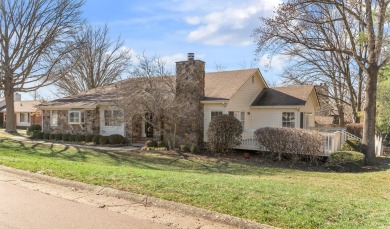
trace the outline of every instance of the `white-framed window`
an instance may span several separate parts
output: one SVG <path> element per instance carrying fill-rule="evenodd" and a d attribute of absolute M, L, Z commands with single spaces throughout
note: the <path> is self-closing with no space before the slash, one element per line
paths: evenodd
<path fill-rule="evenodd" d="M 83 111 L 75 110 L 70 110 L 68 113 L 68 123 L 71 124 L 80 124 L 84 123 L 84 113 Z"/>
<path fill-rule="evenodd" d="M 123 114 L 121 110 L 104 110 L 104 125 L 107 126 L 121 126 L 123 123 Z"/>
<path fill-rule="evenodd" d="M 30 122 L 30 118 L 29 113 L 20 113 L 19 116 L 19 121 L 21 122 L 25 122 L 29 123 Z"/>
<path fill-rule="evenodd" d="M 234 117 L 240 121 L 243 128 L 245 127 L 245 112 L 243 111 L 229 111 L 228 114 Z"/>
<path fill-rule="evenodd" d="M 50 126 L 57 126 L 58 124 L 58 111 L 56 110 L 51 110 L 50 113 L 51 111 L 50 116 Z"/>
<path fill-rule="evenodd" d="M 283 112 L 282 115 L 282 127 L 295 128 L 295 113 L 293 112 Z"/>
<path fill-rule="evenodd" d="M 216 117 L 223 114 L 223 112 L 221 111 L 211 111 L 211 120 L 212 120 Z"/>

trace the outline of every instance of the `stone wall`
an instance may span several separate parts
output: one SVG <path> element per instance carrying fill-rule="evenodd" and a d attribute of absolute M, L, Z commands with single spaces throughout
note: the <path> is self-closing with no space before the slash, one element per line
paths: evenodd
<path fill-rule="evenodd" d="M 176 72 L 177 76 L 176 81 L 176 85 L 177 101 L 188 111 L 183 118 L 179 125 L 177 135 L 181 137 L 179 140 L 179 144 L 185 144 L 189 143 L 201 146 L 203 145 L 203 122 L 204 118 L 202 101 L 205 95 L 205 62 L 197 60 L 191 60 L 178 62 L 176 64 Z"/>
<path fill-rule="evenodd" d="M 99 115 L 98 108 L 94 110 L 84 110 L 84 116 L 85 120 L 84 124 L 68 124 L 68 110 L 58 110 L 58 126 L 50 126 L 50 110 L 42 110 L 43 120 L 43 132 L 48 133 L 54 133 L 85 134 L 100 134 L 99 121 Z"/>

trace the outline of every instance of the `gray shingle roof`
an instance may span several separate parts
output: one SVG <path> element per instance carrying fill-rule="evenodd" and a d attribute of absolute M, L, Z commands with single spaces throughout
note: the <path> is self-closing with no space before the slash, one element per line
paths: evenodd
<path fill-rule="evenodd" d="M 304 85 L 304 86 L 277 87 L 271 88 L 264 88 L 261 92 L 257 97 L 252 104 L 252 106 L 288 106 L 295 105 L 299 106 L 301 105 L 305 105 L 312 91 L 315 90 L 313 86 Z"/>
<path fill-rule="evenodd" d="M 255 74 L 259 69 L 248 69 L 246 70 L 228 71 L 205 73 L 205 100 L 229 100 L 251 76 Z M 45 107 L 68 108 L 96 108 L 96 106 L 104 104 L 109 104 L 116 100 L 118 96 L 118 85 L 124 85 L 140 78 L 132 78 L 107 86 L 97 88 L 71 96 L 66 97 L 48 102 L 43 103 L 40 108 L 44 109 Z M 175 80 L 174 76 L 171 80 Z"/>

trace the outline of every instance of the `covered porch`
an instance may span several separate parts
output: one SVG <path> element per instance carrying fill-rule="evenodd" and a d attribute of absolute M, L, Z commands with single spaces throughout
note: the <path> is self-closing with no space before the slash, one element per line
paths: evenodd
<path fill-rule="evenodd" d="M 356 136 L 349 133 L 343 128 L 339 128 L 335 129 L 316 129 L 324 136 L 323 151 L 323 156 L 329 156 L 333 152 L 341 150 L 341 144 L 350 139 L 356 139 L 362 142 L 362 139 Z M 240 145 L 235 148 L 238 149 L 245 150 L 264 151 L 269 151 L 265 147 L 259 144 L 255 138 L 254 132 L 257 131 L 254 129 L 245 129 L 242 136 L 242 140 Z M 375 147 L 377 156 L 383 155 L 383 151 L 382 138 L 376 135 Z"/>

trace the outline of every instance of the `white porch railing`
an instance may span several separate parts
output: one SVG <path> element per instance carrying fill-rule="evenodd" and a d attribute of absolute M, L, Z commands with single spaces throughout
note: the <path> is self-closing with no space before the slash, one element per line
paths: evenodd
<path fill-rule="evenodd" d="M 344 129 L 340 131 L 332 132 L 320 132 L 324 137 L 323 152 L 323 156 L 329 156 L 333 152 L 341 150 L 341 145 L 346 141 L 353 138 L 362 141 L 362 139 L 345 131 Z M 247 129 L 243 132 L 241 145 L 237 146 L 236 149 L 252 150 L 267 151 L 267 149 L 263 146 L 258 143 L 254 136 L 255 130 L 251 129 Z M 383 151 L 382 140 L 380 137 L 376 137 L 376 143 L 375 141 L 376 151 L 376 155 L 382 155 Z"/>

